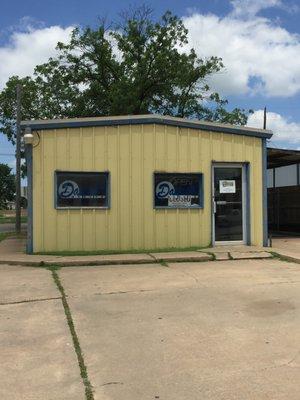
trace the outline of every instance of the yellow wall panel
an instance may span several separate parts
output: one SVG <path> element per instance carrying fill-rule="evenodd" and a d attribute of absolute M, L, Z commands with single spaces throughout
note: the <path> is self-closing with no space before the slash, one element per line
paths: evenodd
<path fill-rule="evenodd" d="M 81 140 L 80 129 L 73 128 L 67 130 L 66 134 L 69 138 L 68 142 L 69 150 L 69 161 L 68 159 L 70 171 L 71 170 L 72 171 L 82 170 L 82 163 L 81 144 Z M 44 132 L 43 136 L 47 136 L 47 132 Z"/>
<path fill-rule="evenodd" d="M 81 210 L 70 210 L 69 213 L 69 241 L 70 245 L 69 249 L 73 251 L 82 249 L 83 247 L 82 233 L 81 218 Z M 58 213 L 63 210 L 59 210 Z"/>
<path fill-rule="evenodd" d="M 83 239 L 82 237 L 83 243 L 83 250 L 87 251 L 90 250 L 94 250 L 96 247 L 96 243 L 95 224 L 95 220 L 94 216 L 95 210 L 82 210 L 82 221 Z"/>
<path fill-rule="evenodd" d="M 55 134 L 54 139 L 55 141 L 54 146 L 55 144 L 56 160 L 56 168 L 59 170 L 65 170 L 69 168 L 68 161 L 70 156 L 68 152 L 69 150 L 69 144 L 68 142 L 69 136 L 64 129 L 60 129 L 62 130 L 55 130 Z"/>
<path fill-rule="evenodd" d="M 80 138 L 81 138 L 82 161 L 82 170 L 85 171 L 89 171 L 94 170 L 94 154 L 95 156 L 94 149 L 94 141 L 93 128 L 89 127 L 85 128 L 81 128 Z"/>

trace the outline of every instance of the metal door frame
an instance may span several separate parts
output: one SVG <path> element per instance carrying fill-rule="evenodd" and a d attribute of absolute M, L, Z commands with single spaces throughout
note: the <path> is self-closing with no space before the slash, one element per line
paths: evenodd
<path fill-rule="evenodd" d="M 223 245 L 240 244 L 244 245 L 249 243 L 247 224 L 247 213 L 249 200 L 250 196 L 248 184 L 247 185 L 246 165 L 245 163 L 221 162 L 212 162 L 211 183 L 211 198 L 212 220 L 212 245 Z M 214 168 L 241 168 L 242 172 L 242 221 L 243 239 L 234 241 L 215 241 L 215 209 L 216 205 L 214 199 Z"/>

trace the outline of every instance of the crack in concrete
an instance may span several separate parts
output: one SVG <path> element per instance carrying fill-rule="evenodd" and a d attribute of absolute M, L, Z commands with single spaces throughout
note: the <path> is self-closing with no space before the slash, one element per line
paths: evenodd
<path fill-rule="evenodd" d="M 295 361 L 300 354 L 300 350 L 298 350 L 292 359 L 288 361 L 277 365 L 267 366 L 263 368 L 260 368 L 259 371 L 263 371 L 270 370 L 278 368 L 286 367 L 290 367 L 290 364 Z M 298 368 L 300 367 L 298 366 L 297 366 Z"/>
<path fill-rule="evenodd" d="M 114 381 L 112 382 L 108 382 L 101 385 L 100 385 L 101 387 L 111 385 L 122 385 L 125 383 L 121 382 Z"/>
<path fill-rule="evenodd" d="M 277 282 L 273 282 L 259 283 L 256 285 L 270 285 L 285 284 L 289 284 L 300 283 L 300 281 L 279 281 Z"/>
<path fill-rule="evenodd" d="M 53 267 L 51 270 L 53 279 L 61 295 L 62 306 L 63 306 L 67 323 L 69 328 L 73 343 L 74 350 L 76 354 L 78 362 L 80 373 L 85 390 L 85 394 L 86 400 L 94 400 L 94 396 L 93 389 L 92 385 L 89 379 L 87 369 L 77 333 L 75 327 L 73 319 L 65 291 L 58 274 L 56 270 Z"/>
<path fill-rule="evenodd" d="M 106 292 L 90 293 L 74 294 L 66 295 L 66 298 L 77 298 L 93 296 L 117 295 L 128 294 L 137 294 L 145 292 L 154 292 L 174 290 L 181 289 L 179 290 L 184 290 L 199 289 L 209 287 L 206 285 L 201 281 L 201 283 L 196 277 L 190 276 L 201 286 L 197 287 L 193 286 L 180 287 L 176 286 L 166 287 L 160 287 L 152 289 L 144 289 L 128 291 L 120 291 Z"/>
<path fill-rule="evenodd" d="M 155 291 L 158 289 L 139 289 L 141 290 L 125 291 L 114 291 L 116 292 L 95 293 L 94 295 L 100 296 L 107 295 L 124 294 L 133 293 L 137 293 L 148 292 Z"/>
<path fill-rule="evenodd" d="M 54 300 L 60 300 L 61 298 L 61 296 L 57 297 L 44 298 L 34 299 L 28 299 L 16 301 L 2 302 L 0 302 L 0 306 L 11 305 L 18 304 L 29 303 L 38 302 Z"/>
<path fill-rule="evenodd" d="M 155 262 L 156 263 L 158 263 L 158 260 L 150 253 L 145 253 L 152 258 Z"/>
<path fill-rule="evenodd" d="M 291 363 L 295 361 L 300 354 L 300 350 L 298 350 L 295 355 L 291 360 L 286 363 L 286 365 L 290 365 Z"/>

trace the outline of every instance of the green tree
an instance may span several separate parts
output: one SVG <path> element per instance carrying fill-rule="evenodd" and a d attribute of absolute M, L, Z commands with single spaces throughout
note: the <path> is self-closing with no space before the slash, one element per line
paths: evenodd
<path fill-rule="evenodd" d="M 8 200 L 9 201 L 13 201 L 15 197 L 15 177 L 12 173 L 12 169 L 7 165 L 2 163 L 0 163 L 0 209 L 6 209 Z"/>
<path fill-rule="evenodd" d="M 22 119 L 42 118 L 59 118 L 153 113 L 245 125 L 248 114 L 243 110 L 236 108 L 230 112 L 226 109 L 227 101 L 222 99 L 219 94 L 212 91 L 207 82 L 212 75 L 218 73 L 223 67 L 222 59 L 215 57 L 200 59 L 194 49 L 188 49 L 188 32 L 181 19 L 167 12 L 158 21 L 154 21 L 150 12 L 145 6 L 124 16 L 121 23 L 108 29 L 103 22 L 96 28 L 74 29 L 69 43 L 58 43 L 57 47 L 58 53 L 57 57 L 49 59 L 47 63 L 37 66 L 33 76 L 21 79 L 17 76 L 11 77 L 0 94 L 0 123 L 9 140 L 14 141 L 15 95 L 15 85 L 19 82 L 23 85 Z"/>

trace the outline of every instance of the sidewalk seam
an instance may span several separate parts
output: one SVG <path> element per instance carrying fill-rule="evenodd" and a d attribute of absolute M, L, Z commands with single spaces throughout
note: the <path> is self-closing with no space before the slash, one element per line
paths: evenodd
<path fill-rule="evenodd" d="M 61 282 L 57 270 L 55 268 L 51 268 L 52 276 L 55 283 L 58 289 L 61 294 L 61 298 L 65 314 L 71 335 L 73 341 L 73 345 L 77 358 L 80 371 L 81 378 L 85 388 L 85 394 L 86 400 L 94 400 L 93 389 L 89 379 L 88 374 L 80 344 L 78 336 L 76 332 L 74 323 L 69 305 L 67 301 L 67 297 L 65 293 L 64 288 Z"/>

